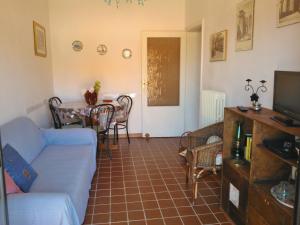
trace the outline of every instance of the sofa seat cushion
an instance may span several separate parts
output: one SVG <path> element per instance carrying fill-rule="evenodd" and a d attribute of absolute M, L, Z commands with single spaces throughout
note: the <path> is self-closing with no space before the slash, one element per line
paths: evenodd
<path fill-rule="evenodd" d="M 94 172 L 95 160 L 93 145 L 53 145 L 45 148 L 43 152 L 33 161 L 32 166 L 35 169 L 39 175 L 31 187 L 30 192 L 66 193 L 70 196 L 75 208 L 81 223 L 83 222 L 87 205 L 87 201 L 89 196 L 89 191 Z"/>

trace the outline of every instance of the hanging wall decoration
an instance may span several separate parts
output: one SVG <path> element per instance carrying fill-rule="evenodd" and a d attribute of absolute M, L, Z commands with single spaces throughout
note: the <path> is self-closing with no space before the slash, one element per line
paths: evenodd
<path fill-rule="evenodd" d="M 46 39 L 46 32 L 44 27 L 38 23 L 34 21 L 33 22 L 34 40 L 34 45 L 35 55 L 38 56 L 45 57 L 47 56 Z"/>
<path fill-rule="evenodd" d="M 278 0 L 277 11 L 277 26 L 280 27 L 285 26 L 290 24 L 299 23 L 300 21 L 300 0 Z"/>
<path fill-rule="evenodd" d="M 253 40 L 254 20 L 254 4 L 255 4 L 254 0 L 244 0 L 238 4 L 236 14 L 237 18 L 237 22 L 236 27 L 237 27 L 236 40 L 236 51 L 245 51 L 253 49 Z"/>
<path fill-rule="evenodd" d="M 211 62 L 216 61 L 224 61 L 226 60 L 227 50 L 227 30 L 223 30 L 225 31 L 218 32 L 211 35 L 210 44 L 210 60 Z"/>
<path fill-rule="evenodd" d="M 97 47 L 97 51 L 99 55 L 104 55 L 107 53 L 107 49 L 108 50 L 106 45 L 102 44 L 101 44 Z"/>
<path fill-rule="evenodd" d="M 126 59 L 130 59 L 132 57 L 132 53 L 131 49 L 123 49 L 122 54 L 123 58 Z"/>
<path fill-rule="evenodd" d="M 83 43 L 81 41 L 77 40 L 75 40 L 74 42 L 73 40 L 72 46 L 73 50 L 77 52 L 81 51 L 83 48 Z"/>

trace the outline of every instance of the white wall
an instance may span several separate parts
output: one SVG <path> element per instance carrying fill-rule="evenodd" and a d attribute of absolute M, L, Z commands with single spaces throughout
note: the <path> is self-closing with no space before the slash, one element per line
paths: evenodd
<path fill-rule="evenodd" d="M 256 0 L 255 7 L 254 38 L 254 47 L 252 51 L 236 52 L 235 49 L 236 18 L 235 16 L 236 4 L 240 1 L 236 0 L 187 0 L 186 13 L 186 22 L 188 27 L 198 23 L 204 18 L 205 24 L 203 82 L 203 89 L 213 89 L 226 92 L 228 100 L 227 105 L 233 106 L 238 105 L 246 105 L 250 104 L 250 94 L 244 91 L 244 87 L 246 78 L 251 78 L 256 86 L 260 80 L 264 79 L 268 81 L 267 85 L 270 90 L 261 96 L 261 100 L 264 106 L 272 107 L 274 70 L 289 70 L 300 71 L 300 47 L 299 43 L 300 33 L 300 23 L 280 28 L 276 28 L 276 4 L 277 0 Z M 227 61 L 223 62 L 209 62 L 209 38 L 212 33 L 224 30 L 228 28 L 228 50 Z"/>
<path fill-rule="evenodd" d="M 103 0 L 91 0 L 87 1 L 77 0 L 50 0 L 50 8 L 51 38 L 53 57 L 53 69 L 55 94 L 59 96 L 64 100 L 77 100 L 82 98 L 80 90 L 91 86 L 96 79 L 100 80 L 102 84 L 101 92 L 122 93 L 136 93 L 130 124 L 130 133 L 141 133 L 141 35 L 142 31 L 184 30 L 185 26 L 185 0 L 147 0 L 144 7 L 123 3 L 118 8 L 106 5 Z M 84 43 L 84 48 L 82 52 L 73 52 L 71 45 L 74 40 L 80 40 Z M 108 48 L 108 53 L 104 56 L 99 56 L 96 51 L 96 47 L 100 44 L 106 44 Z M 133 52 L 133 57 L 129 60 L 122 59 L 121 52 L 123 48 L 130 48 Z"/>
<path fill-rule="evenodd" d="M 1 108 L 0 119 L 0 125 L 18 116 L 26 115 L 30 117 L 41 126 L 49 126 L 49 117 L 47 105 L 43 101 L 51 96 L 53 91 L 53 85 L 51 69 L 51 62 L 49 26 L 48 0 L 9 0 L 1 1 L 0 14 L 0 25 L 1 29 L 0 42 L 0 101 Z M 36 57 L 34 54 L 33 27 L 33 19 L 45 26 L 47 34 L 48 55 L 47 58 Z"/>

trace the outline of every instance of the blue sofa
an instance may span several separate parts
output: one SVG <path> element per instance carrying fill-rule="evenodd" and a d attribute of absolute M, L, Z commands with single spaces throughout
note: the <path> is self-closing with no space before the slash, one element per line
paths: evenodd
<path fill-rule="evenodd" d="M 2 146 L 9 144 L 14 147 L 25 160 L 34 168 L 38 175 L 31 187 L 29 193 L 15 194 L 8 195 L 8 205 L 10 225 L 79 225 L 83 223 L 93 176 L 96 170 L 96 148 L 97 142 L 96 133 L 90 129 L 63 129 L 59 130 L 51 129 L 40 129 L 28 118 L 22 117 L 16 119 L 1 126 Z"/>

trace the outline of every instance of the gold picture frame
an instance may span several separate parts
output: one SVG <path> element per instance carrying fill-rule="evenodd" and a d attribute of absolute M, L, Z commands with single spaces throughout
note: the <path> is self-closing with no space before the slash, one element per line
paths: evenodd
<path fill-rule="evenodd" d="M 47 55 L 46 38 L 46 31 L 44 27 L 35 21 L 33 21 L 33 25 L 34 41 L 34 47 L 35 55 L 37 56 L 46 57 Z"/>
<path fill-rule="evenodd" d="M 277 7 L 277 27 L 281 27 L 293 24 L 298 23 L 300 22 L 300 0 L 278 0 Z"/>
<path fill-rule="evenodd" d="M 211 35 L 210 42 L 210 60 L 211 62 L 220 61 L 225 61 L 227 58 L 227 40 L 228 32 L 227 30 L 223 30 L 223 31 L 218 32 Z"/>

